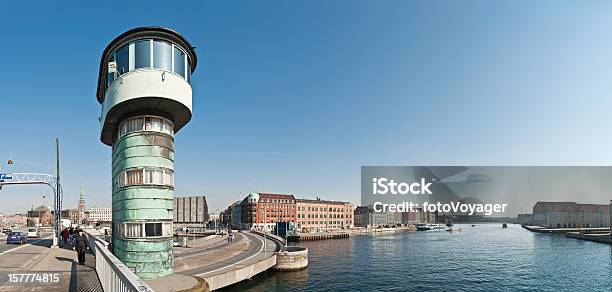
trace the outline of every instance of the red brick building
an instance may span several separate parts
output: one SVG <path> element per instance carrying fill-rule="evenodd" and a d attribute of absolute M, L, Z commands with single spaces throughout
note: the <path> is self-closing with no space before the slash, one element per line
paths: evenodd
<path fill-rule="evenodd" d="M 294 196 L 289 194 L 251 193 L 240 203 L 241 224 L 243 229 L 253 229 L 262 230 L 265 228 L 268 230 L 273 230 L 275 226 L 276 222 L 296 222 L 296 200 Z"/>

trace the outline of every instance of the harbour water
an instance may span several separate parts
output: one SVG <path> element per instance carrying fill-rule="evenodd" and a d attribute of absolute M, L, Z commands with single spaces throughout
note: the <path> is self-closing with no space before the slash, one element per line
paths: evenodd
<path fill-rule="evenodd" d="M 532 233 L 516 225 L 509 224 L 507 228 L 502 228 L 501 223 L 496 224 L 458 225 L 463 231 L 454 233 L 442 231 L 432 232 L 403 232 L 372 235 L 359 235 L 346 239 L 306 242 L 295 244 L 309 248 L 309 267 L 305 270 L 287 273 L 277 272 L 267 272 L 229 288 L 225 291 L 423 291 L 427 290 L 498 291 L 532 290 L 545 291 L 612 291 L 612 245 L 574 239 L 559 235 Z"/>

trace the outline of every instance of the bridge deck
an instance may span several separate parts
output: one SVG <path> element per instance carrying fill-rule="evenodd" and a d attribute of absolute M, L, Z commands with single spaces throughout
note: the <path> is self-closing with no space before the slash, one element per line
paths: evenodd
<path fill-rule="evenodd" d="M 102 291 L 102 289 L 95 270 L 95 257 L 89 250 L 86 256 L 86 260 L 85 265 L 78 265 L 77 256 L 71 245 L 67 245 L 63 247 L 51 247 L 52 243 L 51 231 L 43 231 L 41 234 L 42 239 L 37 239 L 29 240 L 28 244 L 24 245 L 6 245 L 5 241 L 0 246 L 0 291 Z M 51 274 L 55 274 L 59 281 L 55 283 L 42 283 L 38 282 L 32 283 L 11 283 L 9 276 L 11 274 L 15 275 L 24 274 L 33 274 L 38 275 Z"/>

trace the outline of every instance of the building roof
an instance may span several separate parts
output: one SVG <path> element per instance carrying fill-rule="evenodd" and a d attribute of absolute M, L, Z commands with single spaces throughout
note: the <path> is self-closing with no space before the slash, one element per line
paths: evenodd
<path fill-rule="evenodd" d="M 286 199 L 295 200 L 295 198 L 293 195 L 289 194 L 284 194 L 266 193 L 258 193 L 260 198 L 273 199 Z"/>
<path fill-rule="evenodd" d="M 334 201 L 330 200 L 312 199 L 296 199 L 296 203 L 301 203 L 320 204 L 339 205 L 347 205 L 351 204 L 350 202 Z"/>
<path fill-rule="evenodd" d="M 534 213 L 539 211 L 558 212 L 604 212 L 609 213 L 610 209 L 609 205 L 595 204 L 581 204 L 574 202 L 537 202 L 533 208 Z"/>

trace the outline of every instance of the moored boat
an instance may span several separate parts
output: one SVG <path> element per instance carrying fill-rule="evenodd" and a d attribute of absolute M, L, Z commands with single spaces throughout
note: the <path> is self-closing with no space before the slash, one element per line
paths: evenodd
<path fill-rule="evenodd" d="M 438 230 L 442 230 L 446 227 L 445 226 L 444 224 L 422 223 L 420 223 L 415 225 L 417 231 L 423 231 Z"/>

